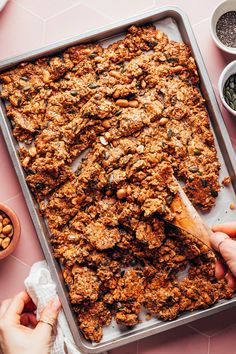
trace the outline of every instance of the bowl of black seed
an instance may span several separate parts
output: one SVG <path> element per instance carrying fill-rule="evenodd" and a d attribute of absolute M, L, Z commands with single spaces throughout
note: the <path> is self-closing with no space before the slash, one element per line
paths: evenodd
<path fill-rule="evenodd" d="M 218 83 L 219 94 L 223 104 L 227 110 L 231 113 L 236 116 L 236 60 L 228 64 L 222 72 Z"/>
<path fill-rule="evenodd" d="M 211 31 L 212 37 L 218 47 L 226 52 L 232 54 L 236 54 L 236 0 L 227 0 L 226 2 L 220 3 L 214 11 L 211 18 Z"/>

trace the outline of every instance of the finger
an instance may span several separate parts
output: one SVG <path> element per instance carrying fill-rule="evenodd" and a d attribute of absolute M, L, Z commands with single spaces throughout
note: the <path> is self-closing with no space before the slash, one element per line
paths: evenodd
<path fill-rule="evenodd" d="M 226 277 L 228 284 L 229 287 L 234 290 L 236 289 L 236 280 L 232 273 L 230 272 L 228 272 L 225 277 Z"/>
<path fill-rule="evenodd" d="M 41 338 L 45 343 L 49 343 L 50 341 L 53 326 L 56 324 L 57 319 L 61 306 L 61 304 L 58 298 L 55 299 L 50 301 L 43 311 L 40 317 L 39 323 L 37 325 L 35 332 L 37 336 L 37 338 Z"/>
<path fill-rule="evenodd" d="M 8 308 L 12 300 L 10 297 L 9 299 L 7 299 L 3 301 L 2 302 L 0 308 L 0 317 L 2 317 Z"/>
<path fill-rule="evenodd" d="M 21 315 L 20 320 L 21 325 L 28 327 L 29 326 L 33 328 L 35 328 L 38 323 L 38 322 L 35 315 L 31 313 L 25 313 Z"/>
<path fill-rule="evenodd" d="M 212 245 L 216 250 L 220 252 L 225 261 L 226 261 L 227 265 L 234 276 L 236 276 L 236 241 L 231 239 L 225 234 L 221 232 L 215 232 L 210 238 L 210 239 Z"/>
<path fill-rule="evenodd" d="M 212 234 L 211 234 L 210 238 L 210 242 L 212 246 L 216 251 L 220 252 L 220 250 L 219 248 L 226 239 L 230 239 L 230 238 L 226 233 L 220 232 L 216 232 Z"/>
<path fill-rule="evenodd" d="M 14 322 L 15 323 L 20 323 L 20 316 L 25 306 L 30 300 L 30 298 L 26 291 L 22 291 L 24 292 L 21 292 L 13 298 L 5 314 L 9 320 Z"/>
<path fill-rule="evenodd" d="M 212 228 L 213 232 L 222 232 L 227 234 L 231 237 L 233 238 L 236 237 L 236 222 L 229 222 L 231 223 L 227 223 L 216 225 L 215 224 Z"/>
<path fill-rule="evenodd" d="M 226 268 L 220 260 L 217 260 L 215 267 L 215 277 L 218 279 L 222 279 L 225 275 L 227 273 L 227 269 Z"/>

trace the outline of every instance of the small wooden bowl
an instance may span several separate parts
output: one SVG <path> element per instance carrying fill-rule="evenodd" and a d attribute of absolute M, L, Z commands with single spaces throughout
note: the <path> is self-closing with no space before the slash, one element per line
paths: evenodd
<path fill-rule="evenodd" d="M 15 249 L 19 240 L 20 236 L 21 226 L 20 228 L 20 223 L 18 217 L 14 211 L 11 208 L 4 204 L 0 203 L 0 211 L 1 211 L 6 214 L 11 221 L 13 226 L 13 233 L 11 241 L 8 247 L 4 250 L 0 251 L 0 260 L 4 259 L 5 258 L 11 254 Z"/>

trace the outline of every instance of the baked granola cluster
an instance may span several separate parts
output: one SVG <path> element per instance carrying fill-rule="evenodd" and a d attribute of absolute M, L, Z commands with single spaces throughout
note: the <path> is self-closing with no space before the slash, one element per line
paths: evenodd
<path fill-rule="evenodd" d="M 132 26 L 124 38 L 103 49 L 99 44 L 72 47 L 57 56 L 40 59 L 33 63 L 24 63 L 1 75 L 2 96 L 8 103 L 6 107 L 8 116 L 12 122 L 14 137 L 25 145 L 20 149 L 21 162 L 26 172 L 26 180 L 39 203 L 42 214 L 46 217 L 51 234 L 51 242 L 55 256 L 61 263 L 71 302 L 78 317 L 79 326 L 86 339 L 98 342 L 102 339 L 102 326 L 110 324 L 113 315 L 119 325 L 132 326 L 138 324 L 142 305 L 151 314 L 162 320 L 174 320 L 179 313 L 208 307 L 220 299 L 232 297 L 232 293 L 224 280 L 217 281 L 214 276 L 215 255 L 206 246 L 162 220 L 172 220 L 176 217 L 170 207 L 178 189 L 173 176 L 185 182 L 185 191 L 194 205 L 206 212 L 214 205 L 219 189 L 218 177 L 219 167 L 205 103 L 198 86 L 199 78 L 194 60 L 187 45 L 169 40 L 165 34 L 152 26 L 139 28 Z M 89 148 L 89 152 L 75 171 L 72 164 L 80 154 Z M 181 280 L 177 274 L 186 269 L 189 275 Z"/>

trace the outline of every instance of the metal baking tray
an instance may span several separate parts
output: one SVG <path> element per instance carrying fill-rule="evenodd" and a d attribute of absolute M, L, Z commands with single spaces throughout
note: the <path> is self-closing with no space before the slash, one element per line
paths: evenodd
<path fill-rule="evenodd" d="M 200 310 L 181 315 L 175 320 L 171 322 L 163 322 L 153 318 L 149 321 L 144 321 L 132 329 L 117 329 L 113 322 L 109 328 L 104 330 L 104 337 L 102 341 L 96 344 L 86 341 L 79 330 L 68 300 L 68 293 L 64 283 L 59 265 L 52 255 L 52 250 L 48 238 L 49 234 L 45 222 L 41 216 L 36 203 L 25 181 L 25 175 L 20 163 L 17 151 L 18 149 L 18 144 L 12 134 L 10 123 L 6 116 L 4 103 L 0 101 L 0 119 L 1 127 L 6 144 L 23 191 L 24 196 L 33 222 L 53 279 L 56 283 L 59 296 L 75 342 L 82 353 L 99 353 L 166 330 L 179 326 L 210 315 L 233 306 L 236 301 L 236 299 L 227 300 L 223 300 L 210 308 L 205 310 Z M 0 72 L 13 67 L 20 62 L 33 60 L 40 57 L 53 54 L 73 45 L 98 41 L 113 41 L 126 30 L 131 24 L 142 25 L 159 22 L 167 18 L 171 18 L 175 24 L 183 41 L 191 47 L 192 54 L 196 61 L 200 77 L 201 87 L 202 93 L 206 101 L 213 131 L 214 131 L 217 149 L 224 170 L 224 174 L 231 176 L 232 181 L 232 185 L 227 188 L 228 197 L 232 197 L 236 203 L 236 161 L 234 152 L 220 111 L 204 64 L 191 27 L 188 18 L 179 8 L 172 6 L 157 8 L 153 10 L 126 20 L 123 20 L 111 25 L 79 35 L 68 40 L 65 40 L 19 56 L 0 62 Z M 222 221 L 227 221 L 235 219 L 236 214 L 224 213 Z M 223 203 L 225 198 L 221 197 L 218 203 Z"/>

